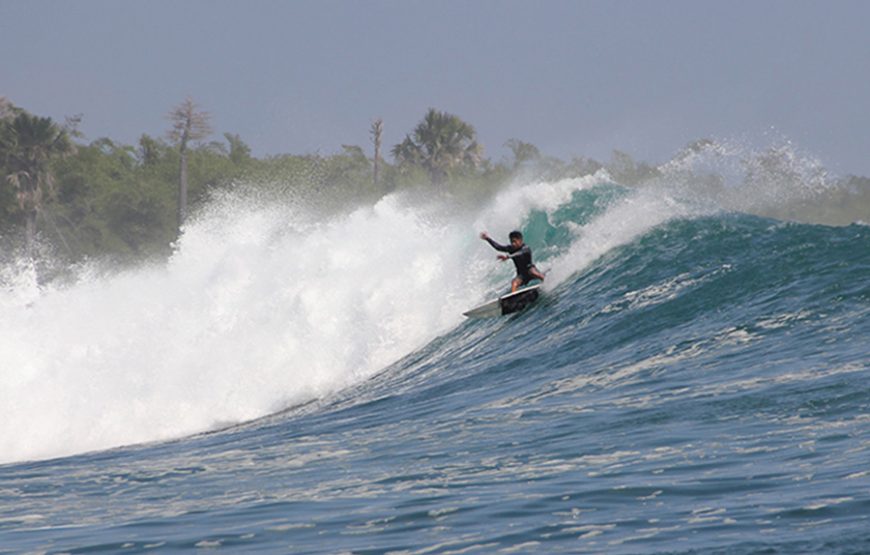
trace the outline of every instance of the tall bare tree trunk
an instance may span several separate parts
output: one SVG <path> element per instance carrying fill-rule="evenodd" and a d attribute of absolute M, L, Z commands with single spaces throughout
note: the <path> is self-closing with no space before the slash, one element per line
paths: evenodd
<path fill-rule="evenodd" d="M 25 226 L 25 253 L 28 259 L 32 259 L 35 248 L 37 228 L 37 222 L 39 207 L 42 197 L 38 188 L 38 184 L 33 182 L 31 176 L 28 176 L 24 179 L 18 181 L 20 189 L 18 196 L 19 207 L 24 214 Z"/>
<path fill-rule="evenodd" d="M 377 118 L 372 124 L 370 132 L 372 136 L 374 144 L 374 154 L 373 177 L 373 181 L 376 186 L 380 182 L 380 165 L 381 157 L 380 152 L 382 143 L 383 121 L 381 118 Z"/>
<path fill-rule="evenodd" d="M 36 239 L 37 219 L 38 213 L 36 207 L 30 207 L 25 214 L 25 234 L 26 232 L 25 241 L 26 257 L 32 260 L 34 251 Z"/>
<path fill-rule="evenodd" d="M 187 154 L 186 149 L 181 151 L 180 164 L 180 170 L 178 196 L 178 202 L 177 219 L 178 229 L 180 230 L 186 218 L 187 208 L 188 175 L 187 160 Z"/>
<path fill-rule="evenodd" d="M 173 109 L 168 115 L 169 120 L 173 123 L 173 128 L 169 131 L 168 136 L 178 147 L 180 158 L 178 202 L 178 227 L 179 231 L 184 223 L 187 211 L 188 175 L 188 146 L 190 142 L 202 139 L 211 133 L 209 122 L 209 113 L 198 111 L 193 100 L 189 98 Z"/>

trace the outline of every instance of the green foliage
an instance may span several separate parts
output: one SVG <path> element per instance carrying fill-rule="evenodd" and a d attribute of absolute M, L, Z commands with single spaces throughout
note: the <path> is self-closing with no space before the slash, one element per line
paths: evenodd
<path fill-rule="evenodd" d="M 58 200 L 47 208 L 56 225 L 56 231 L 73 251 L 69 254 L 75 258 L 85 255 L 109 254 L 119 256 L 141 254 L 149 250 L 146 246 L 169 242 L 171 229 L 163 215 L 167 209 L 171 212 L 172 189 L 149 174 L 152 168 L 141 163 L 132 147 L 114 144 L 110 139 L 99 139 L 86 146 L 80 146 L 76 155 L 57 164 Z"/>
<path fill-rule="evenodd" d="M 344 145 L 341 152 L 330 156 L 314 155 L 285 155 L 269 157 L 261 160 L 251 159 L 243 171 L 233 183 L 256 188 L 261 193 L 277 199 L 291 197 L 303 197 L 311 204 L 330 210 L 375 200 L 388 192 L 390 184 L 385 180 L 376 185 L 372 179 L 372 161 L 366 157 L 361 147 Z"/>
<path fill-rule="evenodd" d="M 422 167 L 427 171 L 433 185 L 442 185 L 454 171 L 476 168 L 482 158 L 482 146 L 477 143 L 475 130 L 471 125 L 463 121 L 457 116 L 430 108 L 422 120 L 410 135 L 393 148 L 392 153 L 399 165 Z"/>
<path fill-rule="evenodd" d="M 12 119 L 15 108 L 5 97 L 0 97 L 0 234 L 7 232 L 16 224 L 16 216 L 18 212 L 17 200 L 13 187 L 7 185 L 7 167 L 10 150 L 8 143 L 10 141 L 8 123 Z"/>
<path fill-rule="evenodd" d="M 138 148 L 117 144 L 109 139 L 100 139 L 79 147 L 76 154 L 55 164 L 57 197 L 45 206 L 46 215 L 52 222 L 53 237 L 74 260 L 83 256 L 109 256 L 121 259 L 167 254 L 177 235 L 174 214 L 176 207 L 179 151 L 161 140 L 142 135 Z M 231 160 L 233 148 L 219 149 L 210 144 L 187 150 L 191 200 L 196 204 L 204 202 L 212 189 L 230 184 L 244 169 L 246 162 Z"/>
<path fill-rule="evenodd" d="M 236 134 L 224 133 L 224 136 L 229 146 L 228 157 L 233 164 L 238 167 L 242 167 L 250 163 L 252 159 L 250 147 Z"/>
<path fill-rule="evenodd" d="M 52 186 L 52 176 L 50 170 L 50 163 L 53 158 L 64 156 L 73 152 L 74 147 L 65 130 L 56 125 L 50 118 L 35 116 L 23 111 L 13 117 L 3 121 L 0 131 L 0 151 L 6 175 L 6 181 L 16 189 L 22 209 L 37 208 L 47 187 Z"/>
<path fill-rule="evenodd" d="M 69 155 L 76 151 L 66 129 L 57 125 L 49 118 L 32 115 L 22 110 L 12 110 L 5 106 L 3 112 L 4 117 L 0 123 L 0 158 L 3 166 L 5 183 L 13 188 L 18 207 L 18 212 L 12 211 L 13 219 L 24 219 L 26 253 L 30 255 L 35 244 L 37 231 L 37 221 L 45 202 L 54 196 L 54 178 L 51 166 L 52 161 Z"/>

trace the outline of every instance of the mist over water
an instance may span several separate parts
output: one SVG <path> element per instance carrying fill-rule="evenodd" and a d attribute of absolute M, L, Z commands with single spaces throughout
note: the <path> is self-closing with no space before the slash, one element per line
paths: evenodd
<path fill-rule="evenodd" d="M 654 185 L 682 198 L 689 198 L 712 209 L 732 211 L 772 217 L 776 217 L 797 206 L 811 207 L 815 204 L 815 210 L 808 210 L 799 218 L 810 223 L 820 223 L 825 195 L 839 188 L 837 178 L 829 173 L 820 160 L 802 151 L 789 140 L 781 138 L 764 148 L 756 148 L 738 140 L 702 140 L 694 142 L 680 152 L 671 160 L 659 166 L 661 176 Z"/>

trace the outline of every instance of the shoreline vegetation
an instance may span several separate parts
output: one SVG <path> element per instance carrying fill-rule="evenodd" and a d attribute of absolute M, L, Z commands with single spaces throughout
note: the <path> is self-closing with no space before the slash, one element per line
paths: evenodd
<path fill-rule="evenodd" d="M 695 160 L 715 157 L 722 146 L 708 139 L 693 141 L 666 163 L 658 166 L 636 161 L 626 152 L 614 151 L 610 160 L 601 162 L 579 155 L 567 161 L 544 155 L 535 145 L 514 138 L 506 142 L 512 158 L 497 161 L 486 158 L 473 126 L 452 114 L 431 108 L 398 145 L 388 147 L 390 162 L 382 156 L 384 121 L 373 119 L 370 145 L 342 145 L 336 154 L 282 154 L 256 158 L 239 134 L 213 132 L 209 115 L 188 98 L 167 114 L 169 125 L 165 137 L 142 135 L 134 146 L 103 138 L 87 141 L 77 129 L 81 116 L 60 123 L 31 113 L 0 96 L 0 251 L 3 259 L 25 256 L 30 260 L 47 255 L 69 264 L 96 258 L 128 262 L 169 256 L 186 217 L 219 192 L 244 188 L 263 195 L 301 195 L 317 199 L 327 210 L 338 210 L 377 200 L 386 194 L 404 190 L 434 191 L 470 201 L 482 201 L 518 177 L 550 181 L 587 176 L 605 169 L 615 183 L 629 187 L 642 187 L 676 179 L 716 197 L 729 189 L 728 179 Z M 870 178 L 858 176 L 831 179 L 821 167 L 804 164 L 788 149 L 774 147 L 739 160 L 741 180 L 771 192 L 772 200 L 753 212 L 752 207 L 739 207 L 762 216 L 829 225 L 846 225 L 870 220 Z M 798 183 L 804 186 L 808 194 L 779 194 Z"/>

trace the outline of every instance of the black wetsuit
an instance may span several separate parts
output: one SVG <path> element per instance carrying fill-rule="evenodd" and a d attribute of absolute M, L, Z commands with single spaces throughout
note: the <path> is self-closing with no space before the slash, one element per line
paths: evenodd
<path fill-rule="evenodd" d="M 536 268 L 532 262 L 532 253 L 530 247 L 525 244 L 517 248 L 512 245 L 501 245 L 490 238 L 486 236 L 486 241 L 495 249 L 502 252 L 508 253 L 508 255 L 516 266 L 517 274 L 522 280 L 523 285 L 528 284 L 531 280 L 536 279 L 531 273 L 531 269 Z"/>

